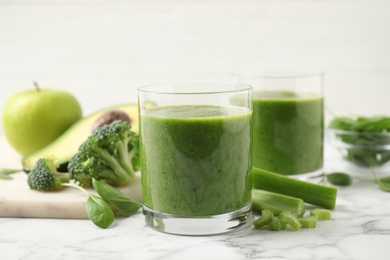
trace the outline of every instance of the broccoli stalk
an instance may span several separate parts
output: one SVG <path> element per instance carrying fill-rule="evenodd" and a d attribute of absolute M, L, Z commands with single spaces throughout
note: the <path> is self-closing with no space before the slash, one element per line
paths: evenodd
<path fill-rule="evenodd" d="M 123 185 L 128 183 L 135 178 L 135 172 L 139 166 L 139 135 L 131 131 L 131 127 L 129 123 L 124 121 L 115 121 L 110 124 L 105 125 L 95 130 L 80 147 L 78 152 L 69 160 L 68 168 L 71 178 L 80 184 L 80 186 L 91 187 L 93 178 L 99 180 L 104 180 L 114 185 Z"/>

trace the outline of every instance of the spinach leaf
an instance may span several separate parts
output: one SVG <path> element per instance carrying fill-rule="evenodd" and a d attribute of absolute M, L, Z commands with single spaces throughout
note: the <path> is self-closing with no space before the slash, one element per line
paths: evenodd
<path fill-rule="evenodd" d="M 373 167 L 371 167 L 371 171 L 374 177 L 374 178 L 378 184 L 381 190 L 388 192 L 390 192 L 390 177 L 378 178 L 375 171 Z"/>
<path fill-rule="evenodd" d="M 332 173 L 326 174 L 327 181 L 332 184 L 340 186 L 350 186 L 352 183 L 352 178 L 348 174 L 340 172 L 336 172 Z"/>
<path fill-rule="evenodd" d="M 95 225 L 101 228 L 106 228 L 110 226 L 113 222 L 115 217 L 113 212 L 110 207 L 104 200 L 99 197 L 90 194 L 86 203 L 85 208 L 90 219 Z"/>
<path fill-rule="evenodd" d="M 134 201 L 129 198 L 119 190 L 104 182 L 93 179 L 92 183 L 94 188 L 101 197 L 105 201 L 118 211 L 125 216 L 130 216 L 136 214 L 142 206 L 140 203 Z"/>
<path fill-rule="evenodd" d="M 332 120 L 329 125 L 329 129 L 343 130 L 339 132 L 335 131 L 336 137 L 343 142 L 352 146 L 346 149 L 347 154 L 345 159 L 363 167 L 380 166 L 390 161 L 390 151 L 383 147 L 390 144 L 390 117 L 377 116 L 373 117 L 364 117 L 360 116 L 355 119 L 344 117 L 337 117 Z"/>

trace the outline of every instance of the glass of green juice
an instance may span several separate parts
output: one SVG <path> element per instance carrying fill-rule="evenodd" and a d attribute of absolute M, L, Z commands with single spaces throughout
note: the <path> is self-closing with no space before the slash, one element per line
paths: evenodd
<path fill-rule="evenodd" d="M 324 111 L 323 84 L 323 73 L 285 72 L 270 72 L 259 75 L 241 74 L 235 75 L 239 83 L 248 84 L 253 87 L 253 166 L 259 168 L 295 178 L 317 182 L 321 181 L 323 162 Z"/>
<path fill-rule="evenodd" d="M 143 209 L 146 224 L 153 229 L 166 233 L 184 235 L 208 235 L 228 232 L 245 227 L 249 223 L 251 216 L 252 120 L 252 87 L 243 84 L 195 83 L 176 83 L 146 86 L 138 89 L 138 96 L 140 127 L 140 151 Z"/>

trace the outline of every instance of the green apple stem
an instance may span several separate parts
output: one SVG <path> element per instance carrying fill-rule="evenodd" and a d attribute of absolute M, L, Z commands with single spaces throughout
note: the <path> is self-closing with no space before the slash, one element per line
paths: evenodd
<path fill-rule="evenodd" d="M 40 91 L 40 89 L 38 84 L 35 80 L 33 83 L 37 91 Z"/>

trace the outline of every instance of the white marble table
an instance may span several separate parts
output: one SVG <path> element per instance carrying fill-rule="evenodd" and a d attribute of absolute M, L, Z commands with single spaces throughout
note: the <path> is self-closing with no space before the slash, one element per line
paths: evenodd
<path fill-rule="evenodd" d="M 380 190 L 375 183 L 355 179 L 351 187 L 339 188 L 337 204 L 331 221 L 319 222 L 318 228 L 309 230 L 275 232 L 264 230 L 254 230 L 252 226 L 240 231 L 221 235 L 193 237 L 170 235 L 158 232 L 146 227 L 141 212 L 129 218 L 117 219 L 109 229 L 99 229 L 88 220 L 42 219 L 20 218 L 0 218 L 0 259 L 120 259 L 282 259 L 389 259 L 390 251 L 390 194 Z M 346 165 L 329 148 L 326 158 L 327 171 L 344 170 Z"/>

